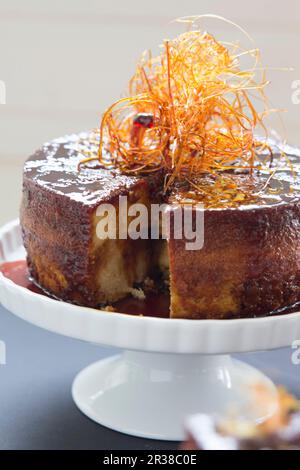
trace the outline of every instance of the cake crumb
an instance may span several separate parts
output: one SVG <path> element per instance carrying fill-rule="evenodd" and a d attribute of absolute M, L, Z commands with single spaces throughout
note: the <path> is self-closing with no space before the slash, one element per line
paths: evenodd
<path fill-rule="evenodd" d="M 144 291 L 140 288 L 131 288 L 129 291 L 131 295 L 135 298 L 139 300 L 145 300 L 146 297 Z"/>
<path fill-rule="evenodd" d="M 103 310 L 109 312 L 116 312 L 116 308 L 111 305 L 106 305 L 108 306 L 103 307 Z"/>

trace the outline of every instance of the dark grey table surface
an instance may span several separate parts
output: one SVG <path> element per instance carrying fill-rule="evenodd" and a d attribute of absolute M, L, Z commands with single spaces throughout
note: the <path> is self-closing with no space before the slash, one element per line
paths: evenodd
<path fill-rule="evenodd" d="M 48 332 L 31 325 L 19 319 L 0 306 L 0 340 L 6 344 L 6 365 L 0 365 L 0 449 L 60 449 L 139 450 L 170 450 L 178 448 L 176 443 L 153 441 L 131 437 L 112 431 L 97 424 L 88 419 L 76 408 L 71 396 L 71 385 L 76 373 L 92 362 L 115 353 L 115 350 L 95 346 Z M 292 392 L 300 397 L 300 365 L 293 365 L 291 358 L 292 349 L 289 348 L 275 351 L 240 355 L 239 357 L 267 373 L 276 383 L 283 384 Z"/>

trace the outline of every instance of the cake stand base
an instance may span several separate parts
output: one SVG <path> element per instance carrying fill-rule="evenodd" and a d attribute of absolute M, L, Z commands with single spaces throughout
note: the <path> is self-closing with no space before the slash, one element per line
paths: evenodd
<path fill-rule="evenodd" d="M 277 391 L 273 383 L 258 370 L 227 355 L 199 355 L 165 354 L 126 351 L 121 355 L 108 358 L 95 363 L 86 368 L 78 374 L 74 381 L 72 390 L 73 398 L 78 408 L 87 416 L 98 423 L 116 431 L 135 436 L 153 439 L 179 441 L 184 438 L 183 426 L 184 420 L 189 414 L 200 413 L 218 414 L 237 409 L 247 419 L 253 420 L 257 423 L 262 422 L 274 413 L 278 405 Z M 260 386 L 267 394 L 268 399 L 258 406 L 254 406 L 253 386 Z"/>

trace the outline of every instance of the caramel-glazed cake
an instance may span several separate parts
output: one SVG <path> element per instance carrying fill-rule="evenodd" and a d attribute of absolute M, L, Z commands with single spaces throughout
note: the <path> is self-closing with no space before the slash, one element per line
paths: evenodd
<path fill-rule="evenodd" d="M 103 115 L 99 131 L 62 138 L 47 144 L 25 163 L 21 221 L 30 274 L 33 280 L 46 291 L 60 299 L 91 307 L 109 305 L 129 295 L 140 295 L 145 281 L 159 277 L 169 280 L 172 318 L 206 319 L 221 319 L 258 316 L 281 312 L 300 301 L 300 154 L 297 149 L 271 141 L 264 120 L 269 113 L 264 93 L 267 83 L 263 76 L 259 82 L 256 75 L 262 68 L 240 68 L 239 58 L 247 55 L 260 66 L 257 49 L 246 50 L 235 43 L 227 47 L 209 34 L 195 29 L 193 19 L 190 30 L 163 44 L 160 56 L 144 55 L 129 83 L 128 96 L 111 105 Z M 198 210 L 204 214 L 204 246 L 195 250 L 187 249 L 188 235 L 178 238 L 175 226 L 175 212 L 170 211 L 170 233 L 167 241 L 143 237 L 135 240 L 116 234 L 116 239 L 105 239 L 97 235 L 99 205 L 110 202 L 120 215 L 119 196 L 127 196 L 129 207 L 137 202 L 148 208 L 157 203 L 169 204 L 170 209 L 187 204 L 192 208 L 193 231 L 200 229 L 196 225 Z M 252 102 L 252 94 L 256 94 L 264 107 L 259 113 Z M 123 221 L 119 221 L 118 229 L 122 230 Z M 262 132 L 264 137 L 257 137 L 256 132 Z"/>
<path fill-rule="evenodd" d="M 210 207 L 211 201 L 207 201 L 204 218 L 204 247 L 199 250 L 186 250 L 186 238 L 178 240 L 171 235 L 169 240 L 100 240 L 96 235 L 97 218 L 96 211 L 100 203 L 112 203 L 118 208 L 119 196 L 128 195 L 128 205 L 142 201 L 148 208 L 151 203 L 168 202 L 172 205 L 182 199 L 182 187 L 176 187 L 165 197 L 162 192 L 163 176 L 158 173 L 142 176 L 127 176 L 105 168 L 98 168 L 92 163 L 78 172 L 78 164 L 83 157 L 79 150 L 82 141 L 88 142 L 90 136 L 83 134 L 58 139 L 46 145 L 25 163 L 21 222 L 30 273 L 33 279 L 48 292 L 61 299 L 92 307 L 112 303 L 132 293 L 137 285 L 160 271 L 170 275 L 171 316 L 175 318 L 229 318 L 265 315 L 292 305 L 300 300 L 300 211 L 299 194 L 290 193 L 289 187 L 293 183 L 296 188 L 300 182 L 294 182 L 291 172 L 283 162 L 273 180 L 273 189 L 270 193 L 258 195 L 255 201 L 224 203 L 218 207 Z M 294 172 L 299 169 L 300 155 L 296 148 L 286 147 Z M 255 178 L 257 187 L 261 187 L 268 176 L 263 174 Z"/>
<path fill-rule="evenodd" d="M 227 318 L 260 316 L 279 311 L 300 301 L 300 200 L 298 190 L 290 191 L 292 183 L 299 189 L 299 150 L 289 147 L 285 150 L 290 153 L 289 157 L 298 176 L 295 182 L 290 169 L 279 168 L 271 184 L 272 188 L 268 194 L 258 193 L 255 199 L 246 203 L 237 202 L 233 205 L 219 202 L 219 206 L 206 208 L 204 215 L 204 246 L 200 251 L 184 250 L 185 240 L 170 239 L 169 246 L 171 290 L 171 309 L 175 316 L 190 318 Z M 261 173 L 254 178 L 254 183 L 258 188 L 264 186 L 263 182 L 269 177 Z"/>

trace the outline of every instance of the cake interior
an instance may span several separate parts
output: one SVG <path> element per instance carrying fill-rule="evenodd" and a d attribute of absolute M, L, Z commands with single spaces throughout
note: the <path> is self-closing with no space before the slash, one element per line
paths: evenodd
<path fill-rule="evenodd" d="M 115 208 L 119 223 L 116 232 L 116 239 L 108 239 L 102 240 L 97 233 L 97 226 L 102 218 L 95 213 L 93 216 L 92 228 L 93 237 L 91 250 L 92 250 L 91 256 L 94 260 L 95 266 L 94 280 L 96 289 L 99 293 L 99 304 L 111 304 L 127 296 L 132 296 L 141 300 L 145 299 L 144 288 L 144 284 L 146 279 L 156 280 L 163 273 L 168 277 L 169 261 L 167 250 L 167 242 L 164 240 L 156 240 L 140 239 L 134 240 L 130 238 L 124 239 L 120 239 L 120 231 L 125 231 L 134 217 L 127 216 L 127 220 L 119 220 L 119 208 L 117 202 Z M 151 199 L 147 190 L 143 187 L 135 192 L 131 202 L 129 195 L 128 211 L 133 204 L 143 204 L 150 211 Z"/>

